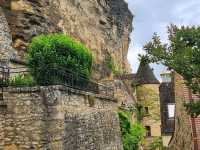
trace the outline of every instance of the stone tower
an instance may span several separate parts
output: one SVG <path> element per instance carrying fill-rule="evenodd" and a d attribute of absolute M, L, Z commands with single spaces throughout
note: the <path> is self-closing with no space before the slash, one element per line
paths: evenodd
<path fill-rule="evenodd" d="M 142 62 L 141 62 L 138 70 L 136 76 L 136 88 L 137 102 L 140 107 L 141 105 L 141 110 L 142 118 L 141 122 L 143 126 L 144 126 L 146 130 L 145 145 L 143 146 L 148 147 L 150 146 L 148 145 L 154 141 L 154 140 L 158 139 L 161 135 L 161 130 L 160 126 L 161 126 L 160 114 L 160 110 L 159 91 L 159 86 L 160 84 L 153 73 L 153 71 L 150 67 L 148 63 Z"/>

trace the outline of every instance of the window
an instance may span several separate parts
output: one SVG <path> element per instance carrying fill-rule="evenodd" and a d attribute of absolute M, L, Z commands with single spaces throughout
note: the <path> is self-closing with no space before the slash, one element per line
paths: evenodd
<path fill-rule="evenodd" d="M 147 137 L 151 136 L 151 127 L 149 126 L 145 126 L 146 131 L 146 135 Z"/>
<path fill-rule="evenodd" d="M 171 73 L 170 72 L 166 72 L 161 74 L 161 78 L 163 83 L 170 83 L 171 81 Z"/>
<path fill-rule="evenodd" d="M 148 107 L 144 107 L 145 111 L 145 114 L 149 114 L 149 108 Z"/>
<path fill-rule="evenodd" d="M 169 118 L 171 119 L 174 118 L 175 114 L 175 105 L 176 104 L 172 103 L 167 105 L 168 117 Z"/>

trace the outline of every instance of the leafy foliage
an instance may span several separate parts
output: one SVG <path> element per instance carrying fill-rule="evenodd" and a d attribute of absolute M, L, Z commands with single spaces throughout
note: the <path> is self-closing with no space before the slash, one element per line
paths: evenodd
<path fill-rule="evenodd" d="M 109 55 L 106 59 L 106 64 L 109 69 L 113 71 L 115 68 L 115 66 L 111 56 Z"/>
<path fill-rule="evenodd" d="M 150 150 L 154 150 L 159 149 L 160 150 L 164 149 L 163 146 L 163 144 L 162 137 L 156 137 L 152 140 L 154 141 L 149 145 L 150 149 Z"/>
<path fill-rule="evenodd" d="M 109 55 L 106 59 L 106 64 L 109 69 L 116 75 L 122 74 L 121 73 L 121 72 L 119 68 L 115 65 L 111 56 Z"/>
<path fill-rule="evenodd" d="M 32 41 L 28 49 L 28 58 L 27 56 L 28 65 L 30 69 L 31 73 L 37 82 L 41 85 L 46 85 L 48 82 L 45 81 L 49 80 L 49 74 L 54 74 L 51 72 L 51 68 L 55 68 L 60 67 L 72 70 L 78 74 L 81 74 L 88 78 L 89 78 L 91 72 L 92 60 L 92 55 L 89 49 L 87 48 L 82 44 L 77 42 L 73 39 L 67 36 L 60 34 L 51 34 L 49 35 L 41 35 L 32 39 Z"/>
<path fill-rule="evenodd" d="M 145 129 L 138 123 L 132 124 L 131 121 L 131 113 L 129 112 L 119 111 L 118 113 L 120 121 L 121 130 L 122 134 L 122 138 L 124 150 L 138 150 L 139 148 L 139 146 L 144 138 L 145 133 Z"/>
<path fill-rule="evenodd" d="M 136 108 L 135 111 L 138 123 L 139 122 L 141 122 L 145 116 L 144 108 L 141 104 L 137 103 L 135 107 Z"/>
<path fill-rule="evenodd" d="M 157 34 L 154 34 L 152 41 L 151 41 L 144 46 L 145 51 L 146 49 L 148 59 L 152 62 L 159 62 L 169 67 L 169 68 L 174 70 L 181 75 L 182 75 L 185 80 L 187 85 L 192 89 L 193 93 L 200 94 L 200 40 L 200 27 L 196 27 L 194 26 L 190 27 L 186 27 L 182 26 L 181 29 L 174 25 L 172 25 L 168 28 L 169 40 L 169 44 L 162 44 L 160 38 Z M 188 109 L 192 114 L 192 110 L 196 108 L 196 106 L 194 105 L 188 105 Z M 200 111 L 195 111 L 198 116 Z"/>
<path fill-rule="evenodd" d="M 138 57 L 139 55 L 139 60 L 141 64 L 149 64 L 150 62 L 148 57 L 144 55 L 139 54 Z"/>
<path fill-rule="evenodd" d="M 192 102 L 190 103 L 184 104 L 186 108 L 186 109 L 189 113 L 190 114 L 194 117 L 197 117 L 200 113 L 200 102 Z"/>
<path fill-rule="evenodd" d="M 26 74 L 22 75 L 23 74 L 19 74 L 10 79 L 9 84 L 11 86 L 19 87 L 34 86 L 36 85 L 36 83 L 33 78 L 30 74 Z"/>

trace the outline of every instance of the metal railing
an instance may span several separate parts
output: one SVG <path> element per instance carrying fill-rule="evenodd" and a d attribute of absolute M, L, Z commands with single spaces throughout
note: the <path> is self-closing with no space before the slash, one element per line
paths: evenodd
<path fill-rule="evenodd" d="M 9 73 L 10 75 L 9 70 L 7 67 L 1 66 L 0 67 L 0 88 L 7 87 L 9 84 Z"/>
<path fill-rule="evenodd" d="M 94 81 L 81 74 L 79 74 L 70 70 L 60 67 L 56 67 L 54 68 L 48 68 L 46 72 L 44 73 L 42 78 L 45 79 L 43 83 L 39 84 L 42 85 L 61 85 L 75 89 L 94 93 L 94 94 L 98 94 L 106 96 L 113 98 L 114 96 L 114 89 L 113 87 L 104 85 Z M 22 74 L 20 75 L 25 75 L 30 73 L 27 68 L 23 67 L 14 68 L 10 68 L 0 67 L 0 87 L 4 87 L 9 86 L 9 80 L 17 75 Z"/>

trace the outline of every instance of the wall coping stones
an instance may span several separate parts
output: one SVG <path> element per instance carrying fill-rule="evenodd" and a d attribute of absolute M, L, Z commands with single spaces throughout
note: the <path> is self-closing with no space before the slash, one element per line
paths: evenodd
<path fill-rule="evenodd" d="M 27 87 L 8 87 L 4 89 L 4 92 L 15 93 L 32 93 L 36 92 L 35 93 L 47 90 L 51 90 L 55 91 L 56 90 L 68 92 L 81 95 L 90 96 L 91 96 L 104 100 L 112 101 L 117 103 L 117 99 L 112 97 L 106 96 L 102 94 L 95 94 L 91 92 L 88 92 L 80 90 L 75 89 L 61 85 L 54 85 L 52 86 L 43 86 Z"/>

